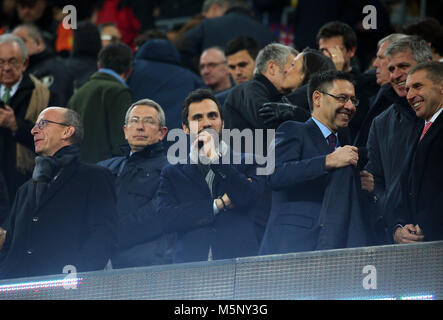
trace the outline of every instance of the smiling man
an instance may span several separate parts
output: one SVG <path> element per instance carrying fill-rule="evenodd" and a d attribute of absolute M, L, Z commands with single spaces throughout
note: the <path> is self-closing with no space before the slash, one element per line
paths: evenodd
<path fill-rule="evenodd" d="M 163 231 L 160 227 L 155 204 L 161 171 L 168 163 L 163 151 L 163 140 L 167 132 L 165 113 L 159 104 L 149 99 L 142 99 L 132 104 L 126 113 L 123 129 L 127 145 L 122 146 L 122 150 L 125 156 L 116 157 L 97 163 L 111 170 L 115 180 L 117 195 L 118 235 L 119 240 L 117 249 L 113 254 L 111 260 L 113 268 L 123 268 L 161 264 L 167 264 L 172 262 L 173 235 L 163 235 Z"/>
<path fill-rule="evenodd" d="M 443 152 L 443 66 L 442 62 L 433 61 L 419 64 L 410 70 L 406 83 L 407 99 L 412 108 L 421 120 L 415 135 L 414 151 L 412 155 L 411 162 L 403 171 L 402 187 L 405 198 L 400 201 L 394 211 L 396 215 L 392 224 L 395 243 L 411 243 L 423 241 L 435 241 L 443 239 L 443 217 L 441 213 L 443 200 L 439 195 L 443 194 Z"/>
<path fill-rule="evenodd" d="M 329 228 L 333 229 L 340 224 L 340 217 L 335 217 L 333 222 L 321 215 L 322 207 L 326 192 L 333 180 L 333 175 L 338 169 L 357 165 L 358 159 L 358 151 L 356 147 L 349 145 L 349 137 L 340 130 L 347 127 L 355 112 L 358 104 L 350 74 L 339 71 L 328 71 L 315 74 L 310 80 L 308 89 L 312 118 L 303 123 L 294 121 L 288 121 L 284 123 L 277 129 L 274 143 L 270 146 L 275 148 L 276 163 L 274 172 L 270 177 L 269 181 L 272 189 L 272 205 L 271 214 L 261 248 L 261 254 L 272 254 L 314 250 L 322 248 L 322 243 L 327 243 L 332 248 L 338 243 L 337 239 L 344 239 L 348 237 L 347 231 L 338 233 L 327 233 Z M 348 187 L 344 182 L 339 187 L 345 194 Z M 343 201 L 348 203 L 355 199 L 349 199 L 350 192 Z M 340 202 L 341 198 L 337 195 L 334 200 Z M 339 216 L 344 218 L 344 208 Z M 347 204 L 343 203 L 343 209 Z"/>
<path fill-rule="evenodd" d="M 386 223 L 390 210 L 386 208 L 387 195 L 393 194 L 397 179 L 401 173 L 401 166 L 405 156 L 413 144 L 413 131 L 418 119 L 407 101 L 406 81 L 409 70 L 419 63 L 432 60 L 432 52 L 425 40 L 415 36 L 408 36 L 392 42 L 386 49 L 385 54 L 388 61 L 388 69 L 390 73 L 390 82 L 396 94 L 392 105 L 373 120 L 370 130 L 367 144 L 368 152 L 368 162 L 365 168 L 369 173 L 365 178 L 365 189 L 375 195 L 379 212 L 378 223 L 383 230 L 384 243 L 390 243 L 392 236 Z"/>
<path fill-rule="evenodd" d="M 108 170 L 95 165 L 88 165 L 79 161 L 79 145 L 83 137 L 83 127 L 79 115 L 72 110 L 58 107 L 50 107 L 41 112 L 31 132 L 34 137 L 35 151 L 38 155 L 32 178 L 20 188 L 14 201 L 6 227 L 6 238 L 0 241 L 0 279 L 60 274 L 64 272 L 65 266 L 74 266 L 77 272 L 83 272 L 104 269 L 115 243 L 115 196 L 112 177 Z"/>

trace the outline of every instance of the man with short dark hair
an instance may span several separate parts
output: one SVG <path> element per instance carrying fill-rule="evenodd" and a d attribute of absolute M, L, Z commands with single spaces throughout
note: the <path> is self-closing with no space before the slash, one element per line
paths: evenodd
<path fill-rule="evenodd" d="M 191 135 L 190 153 L 186 160 L 164 168 L 160 178 L 158 214 L 163 221 L 164 232 L 178 232 L 174 262 L 184 262 L 234 258 L 244 256 L 253 256 L 258 254 L 259 241 L 253 218 L 266 206 L 262 200 L 264 188 L 264 176 L 257 175 L 257 168 L 251 155 L 240 154 L 233 152 L 222 139 L 221 135 L 224 124 L 222 113 L 216 99 L 209 90 L 200 89 L 190 93 L 185 101 L 182 114 L 183 128 L 187 135 Z M 240 163 L 233 160 L 240 159 Z"/>
<path fill-rule="evenodd" d="M 225 51 L 225 55 L 227 59 L 227 64 L 233 80 L 237 84 L 251 80 L 253 76 L 255 65 L 255 60 L 258 54 L 259 50 L 257 42 L 251 37 L 247 36 L 240 36 L 233 39 L 226 45 Z"/>
<path fill-rule="evenodd" d="M 57 107 L 50 107 L 41 112 L 32 130 L 34 138 L 35 151 L 38 155 L 32 178 L 20 188 L 13 204 L 5 230 L 0 230 L 0 278 L 16 278 L 60 274 L 64 273 L 66 267 L 77 272 L 83 272 L 104 269 L 116 241 L 115 232 L 115 192 L 111 174 L 107 169 L 94 165 L 88 165 L 79 161 L 79 145 L 83 137 L 83 127 L 79 115 L 73 110 Z"/>
<path fill-rule="evenodd" d="M 85 128 L 85 140 L 81 147 L 81 156 L 82 160 L 93 163 L 120 155 L 119 145 L 126 143 L 124 137 L 121 131 L 121 122 L 125 115 L 127 106 L 131 104 L 132 97 L 126 81 L 130 74 L 132 69 L 132 63 L 133 57 L 131 49 L 126 45 L 122 43 L 113 43 L 100 50 L 98 60 L 98 66 L 99 70 L 90 77 L 89 81 L 84 84 L 81 88 L 77 90 L 70 100 L 68 106 L 76 111 L 81 115 Z"/>
<path fill-rule="evenodd" d="M 414 134 L 414 142 L 410 159 L 402 171 L 401 185 L 403 198 L 394 207 L 390 228 L 395 243 L 412 243 L 424 241 L 432 241 L 443 240 L 443 218 L 442 214 L 443 200 L 441 196 L 443 192 L 443 115 L 443 62 L 432 61 L 418 64 L 409 71 L 406 82 L 407 99 L 412 109 L 420 120 Z"/>
<path fill-rule="evenodd" d="M 349 129 L 351 133 L 351 138 L 354 139 L 369 109 L 369 99 L 376 94 L 379 88 L 376 82 L 375 74 L 371 73 L 361 73 L 358 65 L 351 66 L 351 62 L 355 55 L 357 48 L 357 37 L 355 31 L 348 24 L 338 21 L 332 21 L 322 26 L 318 32 L 316 38 L 319 50 L 332 59 L 335 65 L 337 70 L 351 73 L 354 78 L 356 94 L 360 102 L 359 107 L 350 124 Z"/>
<path fill-rule="evenodd" d="M 163 148 L 163 140 L 167 132 L 165 113 L 159 104 L 149 99 L 142 99 L 132 104 L 127 111 L 123 128 L 128 144 L 121 147 L 126 156 L 116 157 L 97 163 L 111 170 L 115 180 L 117 196 L 118 232 L 118 244 L 116 250 L 113 254 L 111 260 L 113 268 L 125 268 L 152 265 L 167 264 L 172 262 L 172 253 L 175 236 L 171 234 L 164 234 L 161 226 L 159 217 L 156 212 L 156 202 L 161 170 L 168 164 Z"/>
<path fill-rule="evenodd" d="M 272 209 L 260 252 L 262 254 L 270 254 L 340 248 L 365 245 L 366 241 L 362 219 L 358 210 L 354 168 L 358 160 L 358 151 L 356 147 L 349 145 L 349 137 L 341 130 L 347 127 L 358 105 L 352 80 L 349 74 L 338 71 L 327 71 L 314 74 L 309 82 L 308 91 L 312 117 L 306 122 L 287 121 L 277 128 L 274 142 L 270 146 L 275 149 L 275 170 L 269 179 L 272 190 Z"/>

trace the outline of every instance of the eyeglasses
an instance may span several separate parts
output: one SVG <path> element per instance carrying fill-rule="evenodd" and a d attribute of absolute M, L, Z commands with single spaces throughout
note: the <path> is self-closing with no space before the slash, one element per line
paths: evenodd
<path fill-rule="evenodd" d="M 158 122 L 154 119 L 150 117 L 146 117 L 142 119 L 138 118 L 139 117 L 134 117 L 129 120 L 129 125 L 138 125 L 138 124 L 141 120 L 142 125 L 145 126 L 157 126 L 158 124 Z"/>
<path fill-rule="evenodd" d="M 359 103 L 359 100 L 354 97 L 350 97 L 345 95 L 336 96 L 326 92 L 320 91 L 318 91 L 324 94 L 326 94 L 334 98 L 342 104 L 344 105 L 350 100 L 353 105 L 357 107 Z"/>
<path fill-rule="evenodd" d="M 43 119 L 36 123 L 34 127 L 36 126 L 41 130 L 43 130 L 47 125 L 49 123 L 57 124 L 62 126 L 66 126 L 67 127 L 71 125 L 65 123 L 61 123 L 45 119 Z"/>
<path fill-rule="evenodd" d="M 0 59 L 0 68 L 3 68 L 5 65 L 9 65 L 14 68 L 17 68 L 23 64 L 23 60 L 21 60 L 14 58 L 12 58 L 6 61 L 2 59 Z"/>
<path fill-rule="evenodd" d="M 224 61 L 216 63 L 214 62 L 206 64 L 201 64 L 199 65 L 199 69 L 202 70 L 206 67 L 209 69 L 213 69 L 219 65 L 227 63 L 225 62 L 227 61 Z"/>

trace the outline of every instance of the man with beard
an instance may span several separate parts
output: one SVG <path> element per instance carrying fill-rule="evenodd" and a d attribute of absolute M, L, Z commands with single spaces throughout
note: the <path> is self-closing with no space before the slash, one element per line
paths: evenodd
<path fill-rule="evenodd" d="M 261 248 L 261 254 L 269 254 L 307 251 L 364 245 L 366 240 L 359 241 L 364 232 L 364 228 L 356 202 L 356 193 L 355 180 L 358 176 L 354 169 L 358 161 L 358 151 L 356 147 L 349 145 L 349 138 L 340 129 L 346 128 L 355 112 L 358 104 L 350 74 L 335 70 L 318 73 L 311 78 L 308 86 L 309 100 L 312 117 L 304 123 L 293 121 L 287 121 L 278 128 L 271 148 L 275 148 L 276 163 L 274 172 L 269 179 L 272 190 L 272 206 L 271 213 Z"/>
<path fill-rule="evenodd" d="M 253 164 L 249 155 L 233 153 L 224 141 L 220 139 L 224 124 L 220 106 L 218 102 L 208 89 L 199 89 L 190 93 L 185 100 L 182 114 L 183 128 L 186 134 L 191 136 L 190 153 L 185 162 L 164 167 L 160 179 L 158 213 L 163 222 L 164 232 L 178 232 L 178 240 L 173 262 L 184 262 L 231 258 L 257 255 L 259 244 L 254 224 L 253 216 L 265 207 L 261 200 L 264 188 L 264 176 L 257 175 L 257 166 Z"/>

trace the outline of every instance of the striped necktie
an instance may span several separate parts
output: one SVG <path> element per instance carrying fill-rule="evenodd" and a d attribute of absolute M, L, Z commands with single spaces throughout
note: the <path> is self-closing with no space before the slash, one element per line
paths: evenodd
<path fill-rule="evenodd" d="M 5 87 L 4 89 L 4 93 L 1 98 L 2 101 L 6 104 L 8 104 L 10 99 L 10 94 L 11 88 Z"/>

